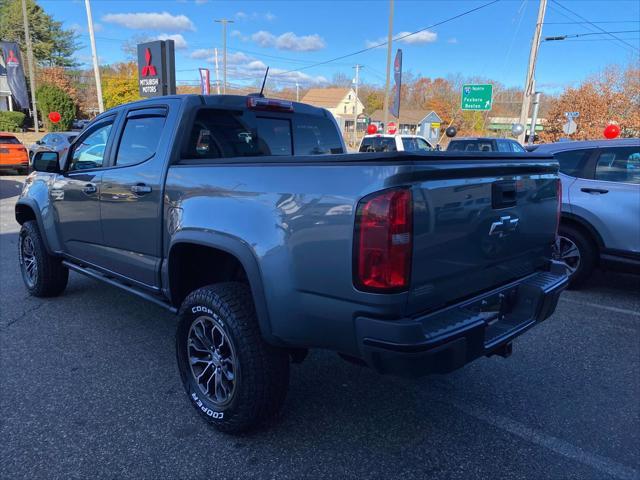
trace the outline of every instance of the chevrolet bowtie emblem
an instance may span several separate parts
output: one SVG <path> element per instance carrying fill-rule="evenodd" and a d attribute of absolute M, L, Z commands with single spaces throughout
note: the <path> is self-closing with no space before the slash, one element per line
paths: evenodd
<path fill-rule="evenodd" d="M 492 223 L 490 227 L 489 234 L 490 236 L 497 235 L 500 237 L 502 237 L 509 233 L 514 231 L 517 229 L 519 222 L 519 218 L 510 216 L 501 216 L 500 219 Z"/>

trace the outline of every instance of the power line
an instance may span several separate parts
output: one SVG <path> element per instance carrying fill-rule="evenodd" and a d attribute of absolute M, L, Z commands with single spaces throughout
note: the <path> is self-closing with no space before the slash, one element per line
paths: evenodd
<path fill-rule="evenodd" d="M 372 46 L 331 59 L 319 62 L 293 70 L 280 72 L 274 75 L 282 75 L 323 65 L 354 56 L 387 45 L 389 41 L 383 41 L 383 42 L 373 45 Z M 500 1 L 501 0 L 493 0 L 480 6 L 466 11 L 454 16 L 407 34 L 393 38 L 397 41 L 444 24 L 452 21 L 487 7 Z"/>
<path fill-rule="evenodd" d="M 554 4 L 567 11 L 571 13 L 585 22 L 590 25 L 591 25 L 602 32 L 619 41 L 637 51 L 640 51 L 639 48 L 621 39 L 614 34 L 606 31 L 601 27 L 582 16 L 565 6 L 560 3 L 556 0 L 551 0 Z"/>
<path fill-rule="evenodd" d="M 573 34 L 559 35 L 547 37 L 544 38 L 544 41 L 551 41 L 564 40 L 570 38 L 574 38 L 586 36 L 597 35 L 602 35 L 606 34 L 608 35 L 620 33 L 635 33 L 640 32 L 640 30 L 622 30 L 624 31 L 603 32 L 605 33 L 597 32 L 593 32 L 578 34 Z"/>
<path fill-rule="evenodd" d="M 545 22 L 546 25 L 553 25 L 574 24 L 583 24 L 588 23 L 593 25 L 600 24 L 609 24 L 632 23 L 640 23 L 640 21 L 626 20 L 620 21 L 596 21 L 592 22 L 586 21 L 581 21 L 559 22 Z"/>

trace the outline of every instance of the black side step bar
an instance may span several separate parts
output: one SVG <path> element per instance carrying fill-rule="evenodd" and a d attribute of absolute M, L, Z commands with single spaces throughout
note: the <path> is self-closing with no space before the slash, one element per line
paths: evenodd
<path fill-rule="evenodd" d="M 168 310 L 173 313 L 177 313 L 177 309 L 171 305 L 169 303 L 154 295 L 141 291 L 107 276 L 95 270 L 80 266 L 63 259 L 62 264 L 71 270 L 119 288 L 160 306 Z"/>

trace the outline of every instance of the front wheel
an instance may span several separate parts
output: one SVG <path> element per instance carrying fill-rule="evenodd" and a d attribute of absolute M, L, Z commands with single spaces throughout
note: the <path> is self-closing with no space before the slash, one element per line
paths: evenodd
<path fill-rule="evenodd" d="M 266 343 L 261 336 L 250 290 L 247 285 L 238 283 L 220 283 L 201 288 L 191 293 L 184 301 L 180 310 L 176 339 L 176 353 L 182 381 L 191 402 L 202 416 L 219 430 L 231 433 L 243 431 L 276 416 L 284 402 L 288 386 L 289 370 L 289 361 L 287 353 Z"/>

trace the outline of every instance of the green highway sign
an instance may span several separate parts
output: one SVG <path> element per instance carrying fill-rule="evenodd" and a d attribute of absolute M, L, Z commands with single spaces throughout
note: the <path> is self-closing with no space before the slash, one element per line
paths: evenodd
<path fill-rule="evenodd" d="M 490 84 L 467 84 L 462 86 L 461 105 L 461 110 L 484 111 L 491 110 L 492 104 L 492 94 L 493 86 Z"/>

